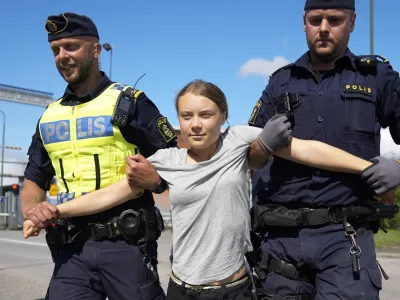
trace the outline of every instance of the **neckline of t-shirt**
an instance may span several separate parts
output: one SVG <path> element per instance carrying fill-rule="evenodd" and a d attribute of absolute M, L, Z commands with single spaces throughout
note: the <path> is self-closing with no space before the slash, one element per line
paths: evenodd
<path fill-rule="evenodd" d="M 220 152 L 222 148 L 223 144 L 223 141 L 221 135 L 223 134 L 221 133 L 218 140 L 218 146 L 216 151 L 212 157 L 208 160 L 203 161 L 195 163 L 196 164 L 189 164 L 187 163 L 188 157 L 188 148 L 185 148 L 184 158 L 185 166 L 200 166 L 204 164 L 206 164 L 213 160 L 217 159 L 216 157 Z"/>

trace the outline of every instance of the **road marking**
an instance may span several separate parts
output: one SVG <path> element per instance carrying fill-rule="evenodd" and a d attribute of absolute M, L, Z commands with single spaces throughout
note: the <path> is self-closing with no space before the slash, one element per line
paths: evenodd
<path fill-rule="evenodd" d="M 5 242 L 21 244 L 27 244 L 37 246 L 43 246 L 47 247 L 47 244 L 45 243 L 32 242 L 26 241 L 22 241 L 11 239 L 0 238 L 0 242 Z"/>

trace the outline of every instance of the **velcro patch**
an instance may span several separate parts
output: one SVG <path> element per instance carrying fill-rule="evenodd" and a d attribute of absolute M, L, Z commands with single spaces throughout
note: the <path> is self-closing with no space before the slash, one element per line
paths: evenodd
<path fill-rule="evenodd" d="M 255 124 L 255 122 L 256 120 L 263 103 L 262 103 L 261 99 L 257 101 L 255 107 L 254 107 L 249 120 L 248 123 L 251 124 Z"/>
<path fill-rule="evenodd" d="M 161 117 L 157 119 L 156 124 L 159 131 L 161 135 L 167 143 L 169 142 L 176 137 L 176 134 L 174 130 L 168 121 L 166 117 Z"/>
<path fill-rule="evenodd" d="M 357 84 L 346 84 L 344 90 L 346 92 L 362 93 L 366 95 L 372 96 L 372 88 L 371 88 Z"/>

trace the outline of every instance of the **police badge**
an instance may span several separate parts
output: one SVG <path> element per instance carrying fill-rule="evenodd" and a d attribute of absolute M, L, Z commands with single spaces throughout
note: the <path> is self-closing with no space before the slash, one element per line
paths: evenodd
<path fill-rule="evenodd" d="M 174 130 L 170 124 L 169 123 L 166 117 L 159 117 L 161 118 L 157 119 L 157 127 L 161 135 L 167 143 L 171 141 L 172 139 L 176 137 L 176 134 Z"/>

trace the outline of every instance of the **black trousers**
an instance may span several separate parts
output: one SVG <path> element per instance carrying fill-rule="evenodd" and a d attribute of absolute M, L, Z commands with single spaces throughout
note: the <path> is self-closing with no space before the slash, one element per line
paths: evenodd
<path fill-rule="evenodd" d="M 124 240 L 120 239 L 116 239 L 100 241 L 95 241 L 90 239 L 80 244 L 70 244 L 65 249 L 60 249 L 56 259 L 54 272 L 50 284 L 48 292 L 48 299 L 53 300 L 105 300 L 107 296 L 111 300 L 164 300 L 165 296 L 160 284 L 154 280 L 154 276 L 143 263 L 143 256 L 137 246 L 129 244 Z M 156 244 L 153 246 L 149 247 L 149 254 L 155 258 L 157 254 Z"/>
<path fill-rule="evenodd" d="M 236 286 L 232 287 L 224 288 L 213 290 L 203 290 L 199 292 L 189 289 L 187 289 L 179 285 L 170 279 L 168 287 L 167 296 L 167 300 L 217 300 L 221 299 L 238 300 L 252 300 L 251 291 L 251 284 L 250 280 Z"/>

